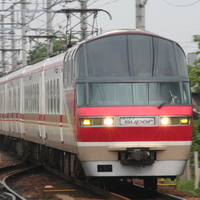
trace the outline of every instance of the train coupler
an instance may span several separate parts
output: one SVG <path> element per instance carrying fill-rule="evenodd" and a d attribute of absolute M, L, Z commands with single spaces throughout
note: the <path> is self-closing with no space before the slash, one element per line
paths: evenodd
<path fill-rule="evenodd" d="M 154 163 L 155 159 L 155 156 L 156 152 L 154 151 L 150 151 L 138 149 L 132 149 L 134 150 L 122 151 L 119 152 L 120 156 L 120 160 L 121 164 L 128 165 L 134 164 L 136 165 L 145 167 L 146 165 L 150 165 Z"/>

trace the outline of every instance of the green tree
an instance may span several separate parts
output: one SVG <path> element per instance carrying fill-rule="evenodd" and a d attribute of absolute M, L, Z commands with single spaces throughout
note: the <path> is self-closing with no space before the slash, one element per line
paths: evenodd
<path fill-rule="evenodd" d="M 42 42 L 38 43 L 32 48 L 34 49 L 29 51 L 28 61 L 29 65 L 30 63 L 38 61 L 47 57 L 47 44 L 45 43 L 40 43 Z M 67 41 L 66 34 L 60 31 L 57 31 L 53 33 L 53 36 L 56 36 L 52 38 L 53 48 L 53 53 L 60 52 L 62 50 L 63 46 L 63 45 L 67 45 Z"/>
<path fill-rule="evenodd" d="M 191 86 L 195 92 L 200 92 L 200 77 L 199 79 L 200 75 L 200 58 L 196 60 L 194 64 L 196 65 L 194 66 L 188 66 L 188 72 L 191 84 Z M 199 51 L 196 52 L 197 55 L 200 54 L 200 35 L 194 35 L 193 37 L 193 41 L 196 42 L 197 42 Z"/>
<path fill-rule="evenodd" d="M 197 59 L 194 64 L 196 65 L 194 66 L 188 66 L 188 72 L 191 84 L 192 87 L 195 92 L 200 92 L 200 59 Z M 196 151 L 200 152 L 200 119 L 200 115 L 197 120 L 194 120 L 193 138 L 192 145 L 192 151 Z M 200 35 L 194 35 L 193 37 L 193 41 L 196 42 L 197 42 L 199 51 L 196 52 L 196 54 L 200 54 Z"/>

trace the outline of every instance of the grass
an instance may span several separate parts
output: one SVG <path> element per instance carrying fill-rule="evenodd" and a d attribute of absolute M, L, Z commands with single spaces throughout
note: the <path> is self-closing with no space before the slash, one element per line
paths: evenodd
<path fill-rule="evenodd" d="M 165 179 L 165 182 L 168 183 L 175 183 L 176 185 L 176 189 L 182 191 L 186 192 L 195 196 L 200 196 L 200 188 L 195 189 L 194 186 L 195 182 L 194 184 L 194 179 L 191 179 L 187 181 L 180 182 L 179 177 L 177 178 L 173 181 L 172 181 L 169 179 Z"/>

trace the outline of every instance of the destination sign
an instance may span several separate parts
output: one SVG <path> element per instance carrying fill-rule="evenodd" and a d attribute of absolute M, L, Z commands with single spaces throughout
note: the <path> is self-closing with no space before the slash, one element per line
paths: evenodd
<path fill-rule="evenodd" d="M 155 125 L 155 118 L 153 117 L 145 118 L 141 117 L 143 118 L 137 117 L 121 117 L 120 119 L 120 123 L 121 125 L 134 126 L 144 126 Z"/>

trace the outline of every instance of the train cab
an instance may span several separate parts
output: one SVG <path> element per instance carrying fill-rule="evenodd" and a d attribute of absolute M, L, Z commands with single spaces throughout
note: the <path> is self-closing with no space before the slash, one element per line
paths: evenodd
<path fill-rule="evenodd" d="M 180 46 L 175 42 L 145 31 L 135 30 L 120 30 L 118 31 L 112 31 L 82 43 L 77 49 L 74 61 L 75 69 L 76 95 L 77 144 L 79 151 L 79 157 L 84 167 L 87 176 L 91 176 L 110 177 L 114 176 L 133 177 L 144 177 L 148 176 L 165 177 L 173 177 L 182 174 L 189 155 L 192 137 L 192 110 L 189 80 L 187 72 L 185 55 Z"/>

